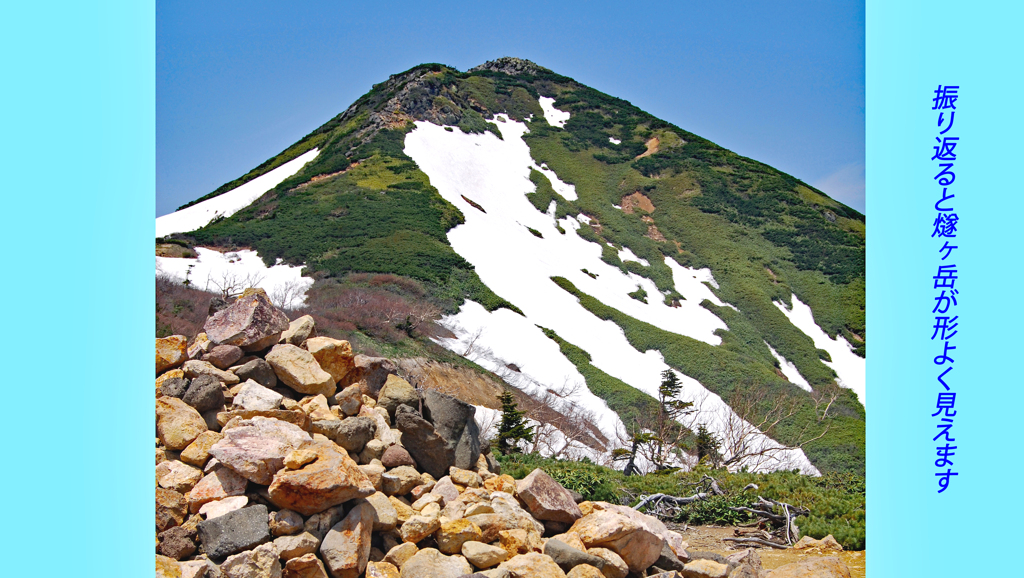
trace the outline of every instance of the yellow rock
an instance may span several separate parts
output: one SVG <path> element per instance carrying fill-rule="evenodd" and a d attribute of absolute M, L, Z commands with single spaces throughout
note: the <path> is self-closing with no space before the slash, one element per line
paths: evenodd
<path fill-rule="evenodd" d="M 565 574 L 557 564 L 549 557 L 543 554 L 532 552 L 527 554 L 516 556 L 502 563 L 498 568 L 507 570 L 512 578 L 566 578 Z"/>
<path fill-rule="evenodd" d="M 601 571 L 593 566 L 586 564 L 582 564 L 572 568 L 567 574 L 567 578 L 607 578 Z"/>
<path fill-rule="evenodd" d="M 451 555 L 460 553 L 465 542 L 472 541 L 479 542 L 482 538 L 482 533 L 480 528 L 475 524 L 465 519 L 460 519 L 441 524 L 440 528 L 435 535 L 439 550 L 443 553 Z"/>
<path fill-rule="evenodd" d="M 500 491 L 515 495 L 516 489 L 516 482 L 510 475 L 505 474 L 492 478 L 483 482 L 484 488 L 491 492 Z"/>
<path fill-rule="evenodd" d="M 166 338 L 156 338 L 156 374 L 158 375 L 168 370 L 179 366 L 187 360 L 187 337 L 180 335 L 174 335 Z"/>
<path fill-rule="evenodd" d="M 365 574 L 365 578 L 400 578 L 400 574 L 398 568 L 394 565 L 387 562 L 368 562 Z"/>
<path fill-rule="evenodd" d="M 585 545 L 576 532 L 567 532 L 565 533 L 557 535 L 552 538 L 559 540 L 568 545 L 581 551 L 586 552 L 587 550 Z"/>
<path fill-rule="evenodd" d="M 209 449 L 224 437 L 221 433 L 210 431 L 206 431 L 201 434 L 181 452 L 181 461 L 202 468 L 206 463 L 209 458 Z"/>
<path fill-rule="evenodd" d="M 198 412 L 193 408 L 177 398 L 165 396 L 156 400 L 156 410 L 157 434 L 162 443 L 169 449 L 176 450 L 183 450 L 204 432 L 208 430 L 206 423 Z"/>

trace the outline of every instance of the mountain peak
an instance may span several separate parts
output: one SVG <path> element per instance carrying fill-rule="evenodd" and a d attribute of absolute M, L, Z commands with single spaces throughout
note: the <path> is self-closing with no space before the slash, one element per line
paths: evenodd
<path fill-rule="evenodd" d="M 538 65 L 530 60 L 513 57 L 502 57 L 495 60 L 490 61 L 469 70 L 471 72 L 486 70 L 503 73 L 512 76 L 517 76 L 523 74 L 527 74 L 531 75 L 540 72 L 551 72 L 551 71 Z"/>

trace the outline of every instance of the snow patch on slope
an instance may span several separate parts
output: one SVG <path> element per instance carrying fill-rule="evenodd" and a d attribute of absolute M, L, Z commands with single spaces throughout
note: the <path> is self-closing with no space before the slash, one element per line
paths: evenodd
<path fill-rule="evenodd" d="M 801 375 L 795 365 L 783 357 L 766 342 L 764 342 L 767 347 L 774 358 L 780 363 L 780 367 L 782 372 L 790 382 L 809 392 L 813 391 L 806 379 Z"/>
<path fill-rule="evenodd" d="M 618 256 L 621 261 L 631 261 L 638 262 L 645 266 L 649 266 L 650 264 L 647 260 L 640 258 L 633 253 L 628 247 L 624 247 L 618 252 Z"/>
<path fill-rule="evenodd" d="M 609 137 L 609 142 L 611 142 L 613 144 L 620 145 L 622 141 L 613 137 Z"/>
<path fill-rule="evenodd" d="M 802 302 L 793 293 L 792 298 L 793 308 L 788 310 L 783 302 L 773 302 L 791 322 L 791 323 L 812 339 L 815 347 L 827 351 L 833 361 L 824 363 L 838 374 L 836 380 L 839 385 L 853 390 L 862 404 L 866 406 L 865 398 L 866 390 L 866 368 L 865 359 L 855 354 L 853 346 L 840 334 L 834 340 L 830 337 L 816 324 L 810 307 Z"/>
<path fill-rule="evenodd" d="M 563 128 L 565 123 L 570 117 L 570 113 L 559 110 L 554 107 L 555 98 L 545 97 L 539 97 L 539 102 L 546 120 L 552 126 Z"/>
<path fill-rule="evenodd" d="M 307 163 L 311 161 L 318 155 L 319 149 L 313 149 L 248 182 L 220 195 L 189 207 L 157 218 L 156 223 L 156 237 L 161 237 L 175 233 L 183 233 L 201 228 L 218 216 L 228 217 L 249 205 L 265 193 L 299 171 Z"/>
<path fill-rule="evenodd" d="M 738 311 L 736 307 L 719 299 L 711 290 L 708 285 L 718 289 L 719 287 L 709 268 L 696 269 L 681 266 L 672 258 L 666 257 L 665 262 L 671 269 L 676 290 L 687 300 L 699 304 L 705 299 L 718 306 L 728 307 Z"/>
<path fill-rule="evenodd" d="M 211 249 L 196 247 L 198 258 L 192 259 L 156 257 L 156 276 L 166 275 L 183 282 L 187 275 L 193 287 L 213 292 L 219 292 L 227 285 L 235 286 L 238 291 L 251 287 L 263 288 L 275 304 L 289 309 L 302 305 L 305 301 L 305 293 L 313 283 L 313 279 L 301 277 L 301 267 L 279 264 L 268 268 L 255 251 L 247 250 L 221 253 Z"/>
<path fill-rule="evenodd" d="M 492 134 L 466 134 L 421 121 L 407 136 L 405 149 L 445 199 L 462 209 L 467 221 L 448 232 L 452 248 L 473 265 L 483 282 L 496 293 L 516 304 L 526 317 L 501 309 L 489 313 L 476 303 L 467 302 L 456 315 L 444 318 L 457 337 L 439 341 L 446 347 L 493 370 L 506 363 L 515 363 L 539 386 L 561 386 L 565 377 L 582 380 L 582 376 L 534 324 L 553 329 L 565 340 L 589 352 L 597 368 L 655 397 L 666 366 L 660 352 L 634 350 L 617 324 L 595 317 L 573 296 L 549 280 L 553 276 L 564 276 L 582 291 L 623 313 L 669 331 L 719 346 L 721 339 L 713 332 L 727 328 L 723 321 L 690 298 L 675 309 L 657 299 L 646 305 L 627 296 L 640 284 L 651 295 L 661 294 L 650 280 L 611 266 L 601 260 L 601 245 L 581 239 L 576 230 L 590 220 L 583 215 L 558 221 L 567 233 L 559 235 L 549 215 L 537 211 L 525 196 L 536 188 L 528 179 L 533 160 L 522 137 L 527 130 L 525 124 L 504 120 L 499 127 L 503 140 Z M 682 398 L 702 401 L 701 418 L 713 432 L 725 434 L 738 419 L 725 402 L 691 378 L 681 374 Z M 752 468 L 798 467 L 807 473 L 818 473 L 800 450 L 783 450 L 772 463 L 751 463 Z M 602 431 L 619 423 L 604 403 L 587 390 L 577 403 L 603 417 Z M 714 279 L 700 279 L 691 269 L 688 281 L 676 284 L 682 294 L 706 293 L 713 302 L 720 303 L 703 283 Z M 777 443 L 755 431 L 753 444 L 779 448 Z M 488 214 L 470 210 L 462 195 L 488 207 Z M 473 358 L 473 345 L 480 342 L 489 352 L 479 360 Z M 543 239 L 530 234 L 526 226 L 542 232 Z M 596 280 L 582 272 L 582 268 L 598 275 Z"/>

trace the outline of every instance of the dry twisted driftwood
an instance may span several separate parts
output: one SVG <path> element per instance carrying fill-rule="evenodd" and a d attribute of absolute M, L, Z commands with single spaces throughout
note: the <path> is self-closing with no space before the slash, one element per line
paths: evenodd
<path fill-rule="evenodd" d="M 754 503 L 753 508 L 743 507 L 730 507 L 731 510 L 751 513 L 759 516 L 760 520 L 771 522 L 776 527 L 782 530 L 783 534 L 780 538 L 785 540 L 785 544 L 777 543 L 754 538 L 727 538 L 723 540 L 744 543 L 757 543 L 777 548 L 786 548 L 792 544 L 798 533 L 794 523 L 796 517 L 802 515 L 809 515 L 809 510 L 782 502 L 768 500 L 758 495 L 758 502 Z M 781 508 L 783 513 L 775 514 L 776 507 Z"/>

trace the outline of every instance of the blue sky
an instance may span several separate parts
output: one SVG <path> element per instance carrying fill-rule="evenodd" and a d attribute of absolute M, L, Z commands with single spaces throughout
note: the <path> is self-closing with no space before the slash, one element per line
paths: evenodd
<path fill-rule="evenodd" d="M 205 2 L 157 1 L 157 114 L 156 213 L 161 216 L 241 175 L 282 150 L 341 111 L 387 76 L 424 62 L 440 62 L 464 70 L 500 56 L 521 56 L 604 92 L 625 99 L 659 117 L 735 151 L 790 173 L 863 212 L 864 206 L 864 2 L 781 2 L 751 7 L 749 2 L 582 3 L 500 2 L 427 3 L 383 2 Z"/>

